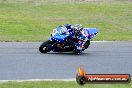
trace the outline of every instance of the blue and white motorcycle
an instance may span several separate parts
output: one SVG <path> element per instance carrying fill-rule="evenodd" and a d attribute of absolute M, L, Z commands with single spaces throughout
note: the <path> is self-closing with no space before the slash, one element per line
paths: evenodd
<path fill-rule="evenodd" d="M 83 38 L 81 39 L 81 37 L 84 37 L 84 36 L 81 36 L 80 38 L 76 39 L 78 38 L 72 38 L 70 37 L 70 33 L 68 31 L 65 26 L 60 26 L 56 28 L 55 28 L 51 34 L 51 38 L 50 38 L 46 41 L 41 44 L 39 48 L 39 51 L 42 53 L 46 53 L 51 51 L 56 52 L 73 52 L 74 54 L 78 54 L 76 55 L 83 53 L 81 52 L 88 48 L 90 44 L 90 40 L 98 34 L 98 29 L 96 28 L 84 28 L 83 31 L 85 35 L 86 38 L 85 39 L 84 41 Z M 77 47 L 76 45 L 80 44 L 81 43 L 83 42 L 83 44 L 84 42 L 83 47 Z"/>

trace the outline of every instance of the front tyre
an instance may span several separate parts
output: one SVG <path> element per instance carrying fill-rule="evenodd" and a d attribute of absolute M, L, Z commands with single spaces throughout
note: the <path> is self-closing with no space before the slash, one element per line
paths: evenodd
<path fill-rule="evenodd" d="M 41 53 L 45 53 L 50 52 L 49 46 L 50 48 L 51 44 L 51 41 L 47 40 L 47 41 L 42 43 L 39 48 L 39 50 Z"/>

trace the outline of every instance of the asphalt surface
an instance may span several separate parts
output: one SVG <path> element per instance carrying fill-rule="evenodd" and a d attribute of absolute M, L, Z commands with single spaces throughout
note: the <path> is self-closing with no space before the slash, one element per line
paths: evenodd
<path fill-rule="evenodd" d="M 122 42 L 92 42 L 89 48 L 85 51 L 84 51 L 82 55 L 74 55 L 71 53 L 56 53 L 52 52 L 47 54 L 41 54 L 38 50 L 38 48 L 41 43 L 42 42 L 11 42 L 1 42 L 0 45 L 0 80 L 13 80 L 38 79 L 64 79 L 75 78 L 76 73 L 79 66 L 82 65 L 88 74 L 95 73 L 107 74 L 111 73 L 115 74 L 122 73 L 132 74 L 132 43 L 131 41 L 125 42 L 126 41 Z"/>

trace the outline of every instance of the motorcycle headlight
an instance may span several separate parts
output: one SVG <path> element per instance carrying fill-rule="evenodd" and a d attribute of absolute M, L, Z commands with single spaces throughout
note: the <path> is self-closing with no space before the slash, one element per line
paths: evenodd
<path fill-rule="evenodd" d="M 55 30 L 54 28 L 51 34 L 51 36 L 54 36 L 57 32 L 56 28 Z"/>

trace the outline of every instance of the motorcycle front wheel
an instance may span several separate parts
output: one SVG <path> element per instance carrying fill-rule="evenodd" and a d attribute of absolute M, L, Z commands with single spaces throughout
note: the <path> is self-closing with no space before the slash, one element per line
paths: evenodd
<path fill-rule="evenodd" d="M 39 48 L 39 50 L 41 53 L 45 53 L 50 52 L 49 46 L 51 46 L 51 41 L 47 40 L 47 41 L 42 43 Z"/>

